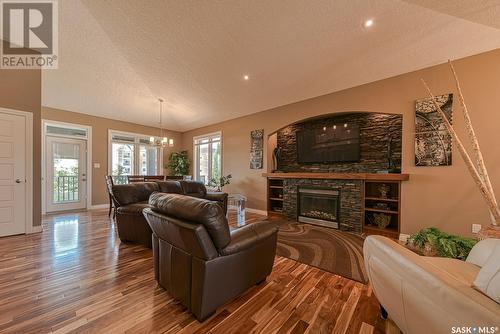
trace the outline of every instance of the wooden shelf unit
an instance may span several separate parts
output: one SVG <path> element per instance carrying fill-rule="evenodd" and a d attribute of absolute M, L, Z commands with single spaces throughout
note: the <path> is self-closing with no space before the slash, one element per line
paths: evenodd
<path fill-rule="evenodd" d="M 363 232 L 367 234 L 377 234 L 387 236 L 395 239 L 399 239 L 400 226 L 401 190 L 400 192 L 401 181 L 397 180 L 365 180 L 364 185 L 363 214 Z M 374 214 L 382 214 L 390 216 L 390 224 L 385 228 L 381 228 L 374 223 Z M 382 196 L 380 189 L 385 184 L 388 190 L 386 197 Z"/>
<path fill-rule="evenodd" d="M 284 188 L 283 184 L 284 180 L 283 178 L 267 178 L 267 183 L 268 187 L 267 192 L 267 208 L 268 214 L 283 215 L 283 192 Z"/>

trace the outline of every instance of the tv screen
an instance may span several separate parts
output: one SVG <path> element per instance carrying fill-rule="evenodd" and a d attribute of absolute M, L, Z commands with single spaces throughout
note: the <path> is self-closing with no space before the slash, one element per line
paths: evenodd
<path fill-rule="evenodd" d="M 296 133 L 298 163 L 317 163 L 340 162 L 354 162 L 360 160 L 360 136 L 359 125 L 346 123 L 312 130 L 301 130 Z"/>

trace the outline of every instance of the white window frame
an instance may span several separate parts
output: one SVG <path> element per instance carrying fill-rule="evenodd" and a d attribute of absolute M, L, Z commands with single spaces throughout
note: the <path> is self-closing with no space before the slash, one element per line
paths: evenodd
<path fill-rule="evenodd" d="M 42 214 L 46 214 L 46 185 L 45 181 L 46 175 L 46 149 L 45 144 L 47 136 L 57 137 L 78 139 L 86 141 L 86 158 L 87 162 L 86 183 L 87 187 L 86 192 L 86 208 L 89 209 L 92 207 L 92 179 L 93 175 L 92 162 L 92 126 L 65 122 L 42 119 L 42 182 Z M 53 126 L 79 130 L 83 130 L 87 133 L 85 137 L 71 136 L 59 134 L 51 134 L 47 133 L 47 126 Z"/>
<path fill-rule="evenodd" d="M 148 139 L 148 141 L 151 136 L 157 139 L 157 137 L 149 135 L 142 134 L 130 132 L 126 132 L 117 130 L 109 129 L 108 132 L 108 175 L 112 175 L 112 143 L 125 143 L 134 145 L 134 155 L 133 159 L 134 163 L 133 170 L 133 175 L 140 175 L 140 168 L 139 164 L 140 158 L 140 149 L 139 149 L 141 145 L 152 146 L 144 143 L 140 143 L 140 139 Z M 163 161 L 163 157 L 164 151 L 162 147 L 158 147 L 158 160 L 157 167 L 158 175 L 164 175 Z M 127 142 L 113 141 L 113 135 L 122 135 L 127 136 L 134 137 L 134 142 Z"/>
<path fill-rule="evenodd" d="M 203 139 L 208 139 L 209 145 L 210 146 L 212 142 L 212 138 L 217 137 L 221 137 L 219 142 L 221 147 L 221 164 L 220 168 L 221 172 L 221 175 L 223 175 L 223 142 L 222 131 L 219 131 L 206 134 L 193 137 L 193 149 L 194 171 L 193 175 L 194 179 L 198 181 L 199 167 L 199 163 L 197 146 L 202 144 L 196 144 L 197 141 Z M 209 156 L 208 160 L 209 162 L 209 177 L 212 173 L 212 151 L 210 147 L 208 151 Z M 208 179 L 207 182 L 211 182 Z"/>

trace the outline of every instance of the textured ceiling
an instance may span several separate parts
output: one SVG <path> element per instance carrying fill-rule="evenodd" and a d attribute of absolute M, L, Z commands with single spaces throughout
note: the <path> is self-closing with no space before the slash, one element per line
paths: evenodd
<path fill-rule="evenodd" d="M 59 0 L 59 69 L 43 71 L 43 105 L 147 125 L 158 125 L 158 96 L 165 99 L 164 127 L 174 130 L 183 131 L 279 106 L 407 72 L 500 47 L 499 1 L 355 0 L 251 0 L 200 1 L 196 0 L 159 1 L 113 0 Z M 361 23 L 368 18 L 374 18 L 376 24 L 367 31 Z M 242 80 L 245 73 L 251 77 L 249 81 Z"/>
<path fill-rule="evenodd" d="M 418 5 L 430 9 L 446 14 L 454 16 L 495 28 L 500 29 L 500 0 L 438 0 L 440 1 L 432 0 L 403 0 L 406 2 Z"/>

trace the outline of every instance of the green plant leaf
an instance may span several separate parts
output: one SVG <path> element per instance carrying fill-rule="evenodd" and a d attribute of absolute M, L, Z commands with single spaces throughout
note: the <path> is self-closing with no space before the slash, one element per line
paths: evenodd
<path fill-rule="evenodd" d="M 409 240 L 417 248 L 423 249 L 428 242 L 432 248 L 434 248 L 439 256 L 459 259 L 461 260 L 465 260 L 473 247 L 476 243 L 474 239 L 453 235 L 440 231 L 438 228 L 432 227 L 423 229 L 416 233 L 410 236 Z"/>

